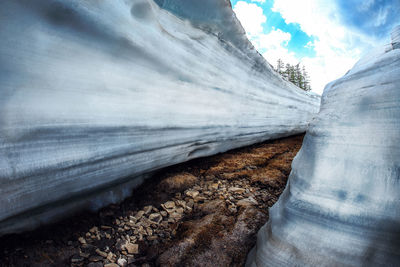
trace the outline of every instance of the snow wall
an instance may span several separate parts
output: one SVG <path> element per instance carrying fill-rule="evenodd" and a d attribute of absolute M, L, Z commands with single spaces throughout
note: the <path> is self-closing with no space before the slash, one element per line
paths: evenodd
<path fill-rule="evenodd" d="M 400 262 L 400 50 L 399 43 L 400 27 L 396 27 L 392 35 L 392 43 L 374 51 L 362 59 L 343 77 L 327 85 L 323 93 L 320 112 L 310 125 L 300 151 L 294 159 L 287 187 L 276 204 L 270 210 L 270 220 L 258 233 L 257 244 L 248 257 L 247 266 L 399 266 Z"/>
<path fill-rule="evenodd" d="M 206 156 L 262 141 L 304 132 L 310 120 L 319 108 L 320 97 L 300 90 L 277 75 L 249 42 L 228 1 L 222 0 L 168 0 L 162 1 L 138 0 L 87 1 L 81 0 L 1 0 L 0 8 L 0 235 L 32 228 L 78 210 L 99 208 L 109 203 L 119 201 L 131 193 L 131 189 L 139 184 L 155 170 L 202 156 Z"/>

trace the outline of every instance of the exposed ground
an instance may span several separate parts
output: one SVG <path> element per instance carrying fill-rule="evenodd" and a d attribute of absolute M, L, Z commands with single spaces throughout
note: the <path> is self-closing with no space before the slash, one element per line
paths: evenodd
<path fill-rule="evenodd" d="M 92 267 L 147 266 L 243 266 L 248 252 L 255 243 L 257 230 L 268 220 L 268 210 L 277 200 L 284 188 L 291 169 L 291 162 L 301 146 L 303 135 L 258 144 L 211 157 L 198 159 L 162 170 L 134 191 L 132 197 L 117 205 L 111 205 L 95 213 L 83 213 L 58 223 L 21 235 L 11 235 L 0 238 L 0 266 L 88 266 Z"/>

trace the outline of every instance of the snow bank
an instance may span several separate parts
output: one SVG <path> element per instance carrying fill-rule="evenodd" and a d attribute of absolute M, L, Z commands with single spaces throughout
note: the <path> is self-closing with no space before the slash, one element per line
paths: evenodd
<path fill-rule="evenodd" d="M 319 107 L 320 97 L 300 90 L 280 78 L 247 40 L 243 29 L 231 9 L 229 1 L 165 0 L 123 0 L 101 1 L 65 0 L 1 0 L 0 5 L 0 119 L 0 234 L 31 228 L 79 209 L 89 208 L 96 209 L 108 203 L 118 201 L 130 194 L 132 187 L 136 186 L 154 170 L 194 158 L 213 154 L 265 140 L 289 135 L 305 131 L 310 120 Z"/>
<path fill-rule="evenodd" d="M 397 266 L 400 262 L 400 50 L 394 46 L 390 49 L 380 48 L 358 62 L 350 72 L 343 77 L 327 85 L 322 96 L 321 110 L 307 132 L 301 149 L 292 164 L 292 169 L 287 187 L 276 204 L 270 209 L 270 221 L 259 231 L 256 248 L 248 256 L 247 266 Z"/>

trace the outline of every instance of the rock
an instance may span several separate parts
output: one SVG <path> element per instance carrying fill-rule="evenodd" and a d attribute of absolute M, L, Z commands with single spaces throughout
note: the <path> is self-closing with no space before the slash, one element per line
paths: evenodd
<path fill-rule="evenodd" d="M 87 265 L 89 267 L 104 267 L 102 263 L 100 262 L 92 262 Z"/>
<path fill-rule="evenodd" d="M 184 209 L 181 207 L 179 207 L 175 209 L 175 213 L 176 212 L 180 214 L 183 214 L 184 213 Z"/>
<path fill-rule="evenodd" d="M 90 254 L 88 253 L 80 252 L 79 255 L 84 258 L 89 258 Z"/>
<path fill-rule="evenodd" d="M 93 262 L 97 262 L 102 261 L 104 257 L 100 256 L 99 256 L 93 255 L 95 256 L 90 256 L 89 259 L 89 261 Z"/>
<path fill-rule="evenodd" d="M 160 214 L 164 217 L 168 216 L 168 212 L 166 211 L 161 211 Z"/>
<path fill-rule="evenodd" d="M 76 263 L 81 262 L 85 259 L 84 258 L 78 255 L 74 255 L 71 259 L 71 263 Z"/>
<path fill-rule="evenodd" d="M 170 214 L 170 218 L 174 220 L 174 221 L 179 220 L 182 218 L 182 213 L 174 212 Z"/>
<path fill-rule="evenodd" d="M 230 192 L 237 193 L 241 194 L 245 192 L 245 189 L 244 188 L 234 187 L 229 187 L 228 190 Z"/>
<path fill-rule="evenodd" d="M 119 238 L 116 243 L 115 246 L 117 250 L 122 251 L 124 248 L 126 241 Z"/>
<path fill-rule="evenodd" d="M 161 214 L 157 213 L 153 213 L 149 215 L 149 220 L 158 224 L 162 221 L 163 218 L 162 218 Z"/>
<path fill-rule="evenodd" d="M 119 258 L 117 261 L 118 265 L 122 267 L 126 267 L 128 263 L 126 259 L 122 258 Z"/>
<path fill-rule="evenodd" d="M 107 253 L 100 250 L 101 249 L 96 249 L 95 252 L 99 255 L 105 258 L 107 258 L 108 254 Z"/>
<path fill-rule="evenodd" d="M 231 204 L 228 208 L 228 210 L 232 213 L 236 213 L 237 211 L 237 210 L 236 206 L 232 205 Z"/>
<path fill-rule="evenodd" d="M 153 234 L 153 230 L 152 229 L 148 227 L 149 228 L 146 228 L 147 235 L 152 236 Z"/>
<path fill-rule="evenodd" d="M 98 227 L 95 226 L 93 227 L 88 231 L 92 233 L 97 233 L 98 231 Z"/>
<path fill-rule="evenodd" d="M 82 237 L 79 237 L 78 240 L 82 245 L 87 244 L 86 240 Z"/>
<path fill-rule="evenodd" d="M 144 214 L 149 215 L 153 208 L 150 204 L 149 206 L 145 206 L 143 209 Z"/>
<path fill-rule="evenodd" d="M 119 267 L 119 265 L 115 263 L 107 263 L 109 264 L 105 264 L 104 267 Z"/>
<path fill-rule="evenodd" d="M 138 254 L 139 252 L 139 248 L 138 244 L 127 243 L 126 245 L 125 243 L 125 247 L 128 253 L 131 254 Z"/>
<path fill-rule="evenodd" d="M 116 255 L 111 252 L 110 251 L 107 255 L 107 259 L 111 262 L 115 262 L 116 259 Z"/>
<path fill-rule="evenodd" d="M 210 190 L 217 190 L 219 188 L 219 184 L 217 183 L 212 183 L 209 187 Z"/>
<path fill-rule="evenodd" d="M 142 217 L 145 213 L 143 210 L 141 210 L 137 212 L 134 217 L 136 220 L 136 221 L 141 219 Z"/>
<path fill-rule="evenodd" d="M 190 197 L 193 198 L 197 197 L 199 194 L 200 193 L 196 190 L 187 190 L 185 194 Z"/>
<path fill-rule="evenodd" d="M 254 205 L 258 205 L 258 203 L 253 197 L 250 197 L 240 200 L 236 203 L 238 207 L 239 206 L 245 206 Z"/>
<path fill-rule="evenodd" d="M 172 201 L 168 201 L 164 203 L 162 207 L 164 207 L 166 209 L 174 209 L 175 207 L 175 203 Z"/>

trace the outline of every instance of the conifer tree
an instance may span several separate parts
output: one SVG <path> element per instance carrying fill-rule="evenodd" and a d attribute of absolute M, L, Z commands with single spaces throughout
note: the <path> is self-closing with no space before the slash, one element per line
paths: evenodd
<path fill-rule="evenodd" d="M 310 82 L 310 78 L 306 69 L 304 65 L 302 67 L 299 63 L 295 65 L 291 65 L 288 63 L 285 65 L 281 59 L 277 59 L 277 66 L 275 70 L 285 79 L 291 82 L 300 88 L 306 91 L 310 91 L 311 89 Z"/>
<path fill-rule="evenodd" d="M 282 60 L 280 59 L 278 59 L 277 64 L 277 72 L 282 75 L 284 71 L 284 64 Z"/>

